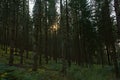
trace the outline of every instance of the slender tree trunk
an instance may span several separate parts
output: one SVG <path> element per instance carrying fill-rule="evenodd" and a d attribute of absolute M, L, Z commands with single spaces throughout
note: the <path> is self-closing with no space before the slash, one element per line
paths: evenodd
<path fill-rule="evenodd" d="M 46 64 L 48 64 L 48 18 L 47 15 L 48 17 L 47 12 L 48 12 L 47 9 L 47 0 L 45 2 L 45 56 Z"/>
<path fill-rule="evenodd" d="M 40 0 L 39 7 L 40 11 L 39 9 L 40 13 L 39 22 L 40 25 L 39 28 L 40 32 L 39 30 L 40 37 L 39 35 L 40 39 L 39 37 L 39 48 L 40 46 L 39 51 L 39 64 L 41 67 L 42 63 L 42 37 L 43 39 L 42 34 L 42 15 L 41 17 L 42 13 L 42 8 L 41 4 L 42 6 L 42 1 Z"/>
<path fill-rule="evenodd" d="M 64 33 L 63 26 L 63 20 L 62 22 L 63 18 L 63 5 L 62 4 L 63 0 L 60 0 L 60 24 L 61 30 L 60 31 L 62 40 L 61 43 L 61 51 L 62 63 L 62 67 L 61 71 L 63 74 L 64 77 L 66 74 L 66 66 L 65 55 L 66 57 L 65 52 L 65 45 L 64 41 L 66 40 L 63 39 L 64 37 L 63 31 Z"/>
<path fill-rule="evenodd" d="M 69 36 L 70 32 L 69 20 L 68 17 L 69 19 L 68 6 L 68 0 L 66 0 L 66 29 L 67 27 L 66 33 L 67 37 L 66 35 L 66 54 L 69 67 L 71 66 L 71 61 L 70 48 L 70 34 Z"/>
<path fill-rule="evenodd" d="M 20 56 L 20 63 L 22 66 L 23 62 L 23 58 L 24 50 L 20 50 L 20 54 L 19 52 Z"/>
<path fill-rule="evenodd" d="M 26 57 L 28 60 L 29 56 L 29 52 L 30 51 L 26 50 Z"/>
<path fill-rule="evenodd" d="M 38 55 L 35 51 L 33 59 L 34 62 L 33 65 L 33 71 L 37 71 L 38 67 Z"/>
<path fill-rule="evenodd" d="M 15 30 L 16 22 L 15 24 L 16 18 L 15 13 L 16 15 L 15 6 L 16 8 L 15 3 L 16 3 L 15 0 L 12 0 L 11 4 L 10 2 L 10 7 L 12 8 L 13 12 L 10 12 L 14 14 L 10 15 L 14 17 L 12 18 L 11 16 L 10 19 L 12 19 L 12 22 L 13 21 L 11 26 L 10 27 L 10 38 L 11 36 L 10 45 L 10 52 L 9 61 L 9 65 L 13 65 L 14 57 L 14 50 L 15 44 L 14 40 L 15 42 L 14 36 L 15 38 Z M 13 3 L 12 4 L 12 2 L 13 2 Z M 11 22 L 11 21 L 10 21 L 10 22 Z"/>
<path fill-rule="evenodd" d="M 39 64 L 41 67 L 42 63 L 42 54 L 39 54 Z"/>
<path fill-rule="evenodd" d="M 10 66 L 12 66 L 14 61 L 14 48 L 11 47 L 10 50 L 9 63 Z"/>
<path fill-rule="evenodd" d="M 101 46 L 99 47 L 99 51 L 101 58 L 101 62 L 103 68 L 104 66 L 104 55 L 103 46 Z"/>
<path fill-rule="evenodd" d="M 106 45 L 107 55 L 108 64 L 111 65 L 110 53 L 109 47 L 107 46 Z"/>
<path fill-rule="evenodd" d="M 34 60 L 33 67 L 33 71 L 36 71 L 38 68 L 38 64 L 39 52 L 39 45 L 38 47 L 39 43 L 38 41 L 39 41 L 38 35 L 39 31 L 39 28 L 38 27 L 40 26 L 36 25 L 35 26 L 35 44 L 33 44 L 34 46 L 33 51 L 34 49 L 34 53 L 33 62 Z"/>
<path fill-rule="evenodd" d="M 118 0 L 114 0 L 114 4 L 116 16 L 117 24 L 118 36 L 120 39 L 120 1 Z"/>
<path fill-rule="evenodd" d="M 112 55 L 114 67 L 116 75 L 116 78 L 120 78 L 119 70 L 118 63 L 118 59 L 116 51 L 115 44 L 113 43 L 112 45 L 113 51 Z"/>

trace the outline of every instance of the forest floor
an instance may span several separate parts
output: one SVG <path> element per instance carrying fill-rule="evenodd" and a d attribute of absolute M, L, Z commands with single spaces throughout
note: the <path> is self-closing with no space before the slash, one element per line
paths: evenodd
<path fill-rule="evenodd" d="M 19 61 L 19 57 L 18 56 L 14 57 L 16 58 L 15 60 L 15 64 L 17 64 L 13 66 L 9 66 L 7 65 L 8 61 L 8 56 L 6 55 L 0 55 L 0 80 L 115 80 L 115 76 L 114 74 L 113 67 L 111 66 L 106 66 L 102 67 L 101 65 L 93 65 L 90 67 L 89 68 L 83 67 L 77 66 L 79 65 L 72 64 L 70 68 L 67 69 L 67 73 L 64 77 L 63 75 L 60 71 L 62 66 L 60 62 L 56 63 L 54 61 L 50 61 L 49 64 L 44 64 L 40 67 L 39 67 L 38 71 L 34 72 L 33 70 L 32 72 L 32 67 L 31 65 L 32 61 L 28 60 L 28 61 L 26 60 L 23 66 L 16 63 L 20 63 L 17 61 Z"/>

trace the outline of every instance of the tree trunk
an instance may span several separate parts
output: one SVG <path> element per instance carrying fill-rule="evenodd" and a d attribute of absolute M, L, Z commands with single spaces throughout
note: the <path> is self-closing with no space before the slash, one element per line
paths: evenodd
<path fill-rule="evenodd" d="M 11 47 L 10 50 L 10 54 L 9 61 L 9 65 L 12 66 L 14 61 L 14 48 Z"/>
<path fill-rule="evenodd" d="M 34 62 L 33 65 L 33 69 L 31 70 L 36 71 L 37 71 L 38 67 L 38 55 L 39 54 L 35 53 L 33 58 Z"/>
<path fill-rule="evenodd" d="M 19 52 L 20 56 L 20 63 L 22 66 L 23 62 L 23 58 L 24 50 L 20 50 L 20 54 Z"/>
<path fill-rule="evenodd" d="M 120 78 L 119 70 L 118 63 L 118 59 L 116 51 L 115 44 L 113 42 L 112 46 L 113 52 L 111 56 L 112 56 L 114 67 L 116 75 L 116 78 Z"/>
<path fill-rule="evenodd" d="M 120 1 L 118 0 L 114 0 L 114 4 L 116 16 L 117 24 L 118 36 L 119 39 L 120 37 Z"/>
<path fill-rule="evenodd" d="M 106 45 L 107 55 L 108 64 L 111 65 L 110 53 L 109 47 L 107 46 Z"/>

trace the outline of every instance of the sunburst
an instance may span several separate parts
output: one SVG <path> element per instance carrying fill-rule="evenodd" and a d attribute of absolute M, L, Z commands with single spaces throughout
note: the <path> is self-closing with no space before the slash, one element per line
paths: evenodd
<path fill-rule="evenodd" d="M 58 23 L 54 23 L 50 28 L 51 31 L 54 32 L 58 31 L 59 27 Z"/>

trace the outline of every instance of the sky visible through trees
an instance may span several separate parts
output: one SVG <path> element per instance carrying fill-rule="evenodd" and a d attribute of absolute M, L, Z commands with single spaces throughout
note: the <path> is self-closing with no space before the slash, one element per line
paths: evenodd
<path fill-rule="evenodd" d="M 34 5 L 34 0 L 30 0 L 29 4 L 30 12 L 31 16 L 32 14 L 32 13 Z"/>

